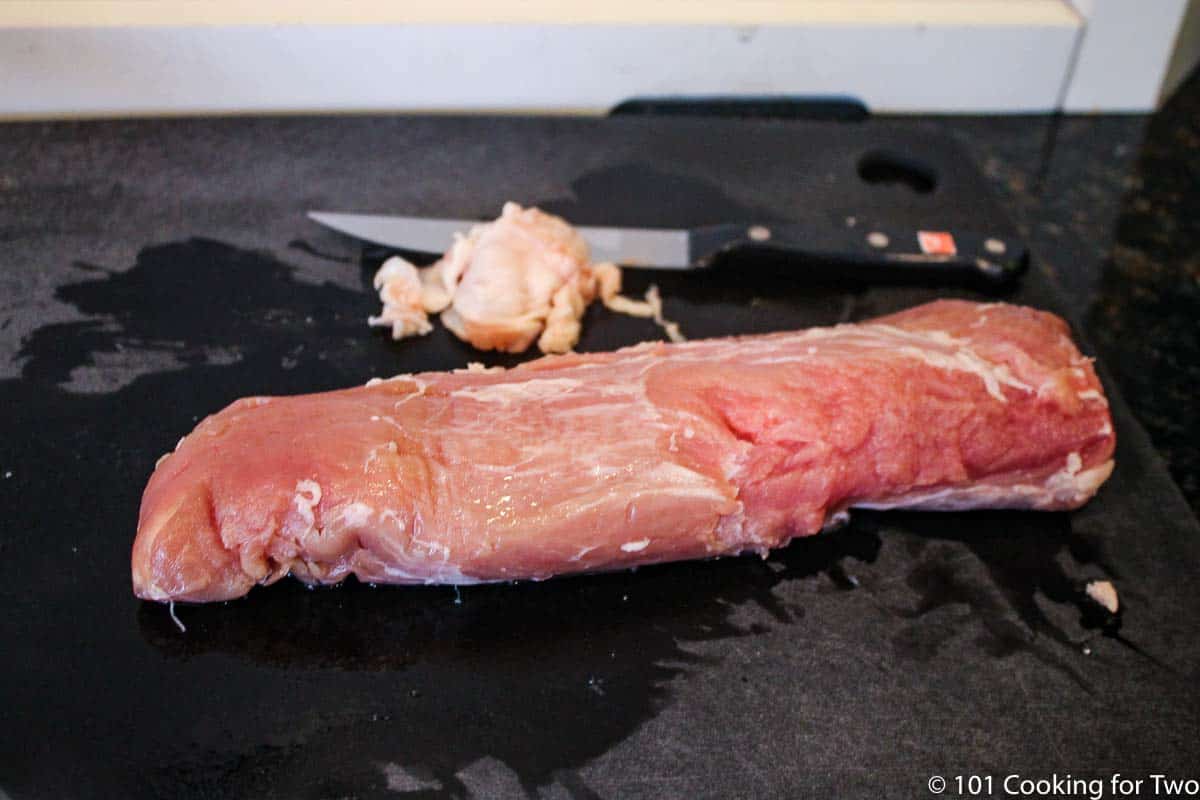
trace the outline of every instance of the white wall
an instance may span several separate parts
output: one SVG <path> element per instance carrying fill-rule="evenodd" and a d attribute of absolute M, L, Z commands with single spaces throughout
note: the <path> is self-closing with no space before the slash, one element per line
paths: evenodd
<path fill-rule="evenodd" d="M 1017 112 L 1053 110 L 1146 110 L 1156 104 L 1170 58 L 1187 0 L 1010 0 L 615 0 L 581 3 L 534 0 L 483 3 L 464 0 L 321 2 L 317 0 L 39 0 L 31 3 L 0 0 L 0 117 L 283 111 L 430 110 L 601 111 L 634 95 L 709 94 L 850 94 L 877 111 Z"/>
<path fill-rule="evenodd" d="M 1071 112 L 1120 111 L 1142 111 L 1154 108 L 1159 100 L 1179 28 L 1188 4 L 1187 0 L 1077 0 L 1086 19 L 1086 27 L 1064 99 L 1064 109 Z"/>
<path fill-rule="evenodd" d="M 41 28 L 0 30 L 0 113 L 11 115 L 170 113 L 186 112 L 397 109 L 578 110 L 601 111 L 632 95 L 744 93 L 753 94 L 852 93 L 877 110 L 1025 111 L 1054 108 L 1076 30 L 1069 26 L 919 26 L 547 25 L 248 26 Z"/>

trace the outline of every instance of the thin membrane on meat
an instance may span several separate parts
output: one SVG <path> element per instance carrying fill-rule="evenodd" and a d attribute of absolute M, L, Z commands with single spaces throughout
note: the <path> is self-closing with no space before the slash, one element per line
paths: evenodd
<path fill-rule="evenodd" d="M 384 262 L 373 280 L 383 306 L 380 315 L 369 317 L 369 325 L 390 328 L 394 339 L 426 334 L 433 330 L 427 314 L 440 313 L 442 321 L 457 337 L 482 350 L 523 352 L 535 342 L 543 353 L 563 353 L 572 350 L 580 337 L 583 312 L 597 297 L 611 310 L 655 319 L 673 341 L 681 338 L 677 325 L 664 321 L 656 289 L 644 302 L 621 297 L 621 271 L 611 263 L 592 264 L 587 243 L 566 221 L 556 216 L 509 202 L 496 221 L 474 226 L 467 234 L 458 236 L 446 254 L 430 267 L 419 269 L 396 255 Z"/>
<path fill-rule="evenodd" d="M 804 331 L 670 344 L 649 343 L 611 353 L 545 357 L 515 368 L 406 375 L 352 389 L 305 396 L 243 399 L 201 422 L 155 470 L 145 491 L 131 563 L 135 594 L 156 601 L 224 601 L 291 574 L 309 583 L 333 583 L 351 574 L 378 583 L 464 583 L 526 579 L 767 550 L 818 531 L 853 507 L 957 510 L 979 508 L 1072 509 L 1087 501 L 1111 473 L 1115 437 L 1102 386 L 1059 317 L 1022 307 L 943 300 L 872 321 Z"/>

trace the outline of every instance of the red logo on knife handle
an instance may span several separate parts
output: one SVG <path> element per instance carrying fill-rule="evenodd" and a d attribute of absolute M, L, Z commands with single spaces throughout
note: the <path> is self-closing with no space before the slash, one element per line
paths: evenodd
<path fill-rule="evenodd" d="M 929 255 L 935 255 L 952 256 L 957 254 L 957 249 L 952 233 L 943 231 L 918 231 L 917 236 L 920 248 L 923 253 Z"/>

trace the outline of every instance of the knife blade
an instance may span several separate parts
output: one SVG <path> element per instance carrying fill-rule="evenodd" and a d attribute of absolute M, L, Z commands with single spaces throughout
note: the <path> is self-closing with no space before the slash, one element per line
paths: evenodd
<path fill-rule="evenodd" d="M 851 216 L 844 225 L 730 223 L 685 229 L 576 226 L 588 245 L 594 262 L 612 261 L 626 267 L 685 270 L 709 267 L 723 254 L 746 249 L 769 251 L 781 255 L 866 266 L 885 266 L 894 274 L 952 272 L 982 279 L 990 283 L 1006 283 L 1020 273 L 1027 260 L 1027 250 L 1021 242 L 1003 235 L 958 230 L 910 229 L 884 225 L 861 225 Z M 412 252 L 441 253 L 450 247 L 456 234 L 464 234 L 484 221 L 319 211 L 309 211 L 307 217 L 320 224 L 363 241 Z"/>
<path fill-rule="evenodd" d="M 325 226 L 356 238 L 377 244 L 415 252 L 442 253 L 453 243 L 455 234 L 464 234 L 484 221 L 310 211 L 307 217 Z M 573 226 L 588 244 L 593 262 L 611 261 L 628 266 L 642 266 L 669 269 L 687 269 L 695 267 L 690 258 L 688 230 Z"/>

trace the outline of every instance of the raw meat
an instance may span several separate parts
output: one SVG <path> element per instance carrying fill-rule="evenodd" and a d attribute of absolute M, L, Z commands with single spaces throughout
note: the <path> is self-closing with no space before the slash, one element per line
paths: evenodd
<path fill-rule="evenodd" d="M 849 507 L 1071 509 L 1088 500 L 1111 472 L 1114 434 L 1101 384 L 1057 317 L 1023 307 L 942 300 L 868 323 L 761 336 L 641 345 L 612 353 L 547 357 L 514 368 L 406 375 L 342 391 L 295 397 L 243 399 L 205 420 L 159 463 L 145 491 L 131 560 L 136 595 L 159 601 L 231 599 L 291 573 L 306 582 L 331 583 L 350 575 L 379 583 L 463 583 L 524 579 L 768 550 L 842 519 Z"/>
<path fill-rule="evenodd" d="M 467 235 L 458 237 L 447 253 L 431 266 L 420 270 L 398 256 L 387 259 L 373 279 L 383 305 L 380 315 L 368 318 L 369 325 L 391 328 L 393 339 L 426 334 L 432 330 L 427 314 L 440 312 L 442 321 L 456 336 L 480 349 L 521 353 L 535 341 L 543 353 L 563 353 L 571 350 L 580 338 L 582 313 L 597 296 L 612 310 L 652 318 L 676 340 L 679 328 L 662 320 L 661 305 L 621 297 L 621 270 L 611 263 L 592 264 L 586 242 L 567 222 L 556 216 L 509 202 L 497 220 L 473 227 Z"/>

